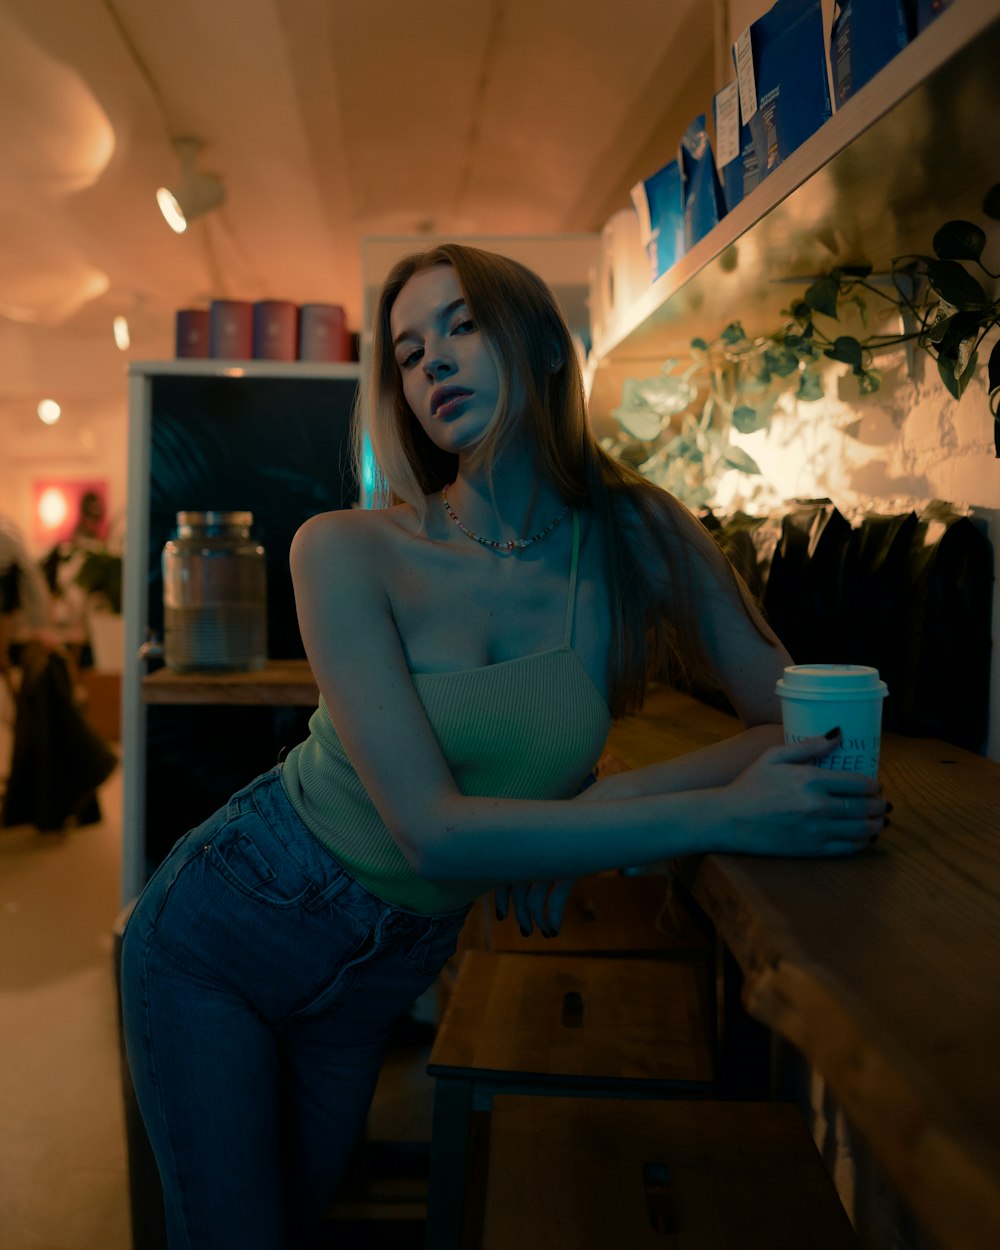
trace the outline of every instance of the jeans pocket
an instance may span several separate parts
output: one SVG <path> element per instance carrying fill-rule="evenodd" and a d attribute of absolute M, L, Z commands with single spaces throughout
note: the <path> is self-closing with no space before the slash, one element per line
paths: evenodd
<path fill-rule="evenodd" d="M 206 848 L 211 865 L 229 884 L 251 899 L 276 907 L 290 908 L 303 905 L 314 897 L 325 884 L 314 880 L 274 833 L 264 819 L 257 813 L 251 812 L 235 817 Z"/>
<path fill-rule="evenodd" d="M 416 938 L 406 956 L 407 960 L 428 976 L 436 976 L 455 952 L 459 935 L 464 924 L 464 916 L 459 920 L 450 918 L 446 921 L 431 921 L 426 930 Z"/>

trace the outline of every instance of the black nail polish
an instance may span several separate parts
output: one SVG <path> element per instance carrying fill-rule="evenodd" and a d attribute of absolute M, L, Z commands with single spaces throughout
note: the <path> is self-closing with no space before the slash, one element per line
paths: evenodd
<path fill-rule="evenodd" d="M 520 929 L 521 935 L 526 938 L 531 935 L 531 930 L 522 925 L 521 924 Z"/>
<path fill-rule="evenodd" d="M 830 740 L 835 739 L 841 735 L 841 728 L 837 726 L 826 732 L 825 737 Z"/>
<path fill-rule="evenodd" d="M 495 908 L 495 916 L 497 921 L 503 921 L 505 917 L 503 912 L 499 908 Z"/>
<path fill-rule="evenodd" d="M 886 813 L 890 813 L 894 810 L 891 801 L 887 801 L 886 806 Z"/>

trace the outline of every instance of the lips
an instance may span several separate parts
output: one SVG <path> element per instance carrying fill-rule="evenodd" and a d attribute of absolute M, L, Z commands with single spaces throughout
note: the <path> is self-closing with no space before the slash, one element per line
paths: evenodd
<path fill-rule="evenodd" d="M 452 405 L 458 400 L 472 396 L 472 391 L 458 386 L 446 386 L 435 389 L 431 397 L 431 416 L 448 416 Z"/>

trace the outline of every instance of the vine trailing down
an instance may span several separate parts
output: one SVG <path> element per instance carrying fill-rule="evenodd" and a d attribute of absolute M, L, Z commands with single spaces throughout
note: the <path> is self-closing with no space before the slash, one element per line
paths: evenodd
<path fill-rule="evenodd" d="M 953 397 L 960 399 L 976 372 L 984 339 L 1000 326 L 1000 302 L 981 282 L 1000 278 L 982 263 L 988 235 L 979 224 L 958 218 L 944 223 L 932 237 L 932 255 L 914 254 L 892 258 L 888 275 L 874 275 L 872 265 L 842 266 L 815 280 L 783 314 L 785 321 L 772 332 L 750 339 L 738 321 L 730 323 L 712 343 L 700 337 L 691 341 L 691 361 L 677 374 L 678 360 L 666 361 L 658 377 L 626 381 L 621 405 L 612 412 L 621 433 L 603 441 L 609 453 L 626 459 L 695 508 L 708 503 L 715 479 L 727 469 L 760 474 L 756 461 L 729 439 L 731 429 L 744 434 L 769 427 L 778 394 L 792 390 L 797 401 L 816 401 L 823 396 L 822 370 L 830 359 L 847 365 L 857 380 L 860 395 L 875 394 L 882 382 L 875 354 L 899 346 L 921 349 L 935 360 L 942 382 Z M 879 314 L 893 312 L 901 318 L 901 332 L 864 336 L 826 332 L 825 321 L 838 322 L 845 305 L 854 307 L 867 328 L 869 298 L 877 297 Z M 1000 337 L 993 343 L 987 364 L 990 409 L 994 419 L 994 446 L 1000 459 Z M 986 217 L 1000 222 L 1000 187 L 998 183 L 987 192 L 981 208 Z M 699 388 L 692 379 L 707 374 L 707 396 L 698 408 Z"/>

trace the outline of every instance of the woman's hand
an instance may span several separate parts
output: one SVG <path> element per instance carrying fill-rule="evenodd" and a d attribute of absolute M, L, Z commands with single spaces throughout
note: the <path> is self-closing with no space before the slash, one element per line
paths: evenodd
<path fill-rule="evenodd" d="M 771 748 L 724 789 L 729 849 L 740 853 L 797 856 L 845 855 L 858 851 L 874 841 L 885 824 L 888 807 L 877 781 L 862 773 L 825 769 L 813 762 L 837 748 L 841 740 L 839 731 L 832 737 L 809 738 L 797 744 Z"/>
<path fill-rule="evenodd" d="M 529 936 L 533 930 L 533 924 L 537 924 L 544 937 L 554 937 L 558 935 L 566 903 L 574 884 L 574 879 L 562 879 L 551 882 L 516 883 L 499 887 L 495 890 L 496 915 L 499 920 L 505 919 L 512 905 L 523 936 Z"/>

